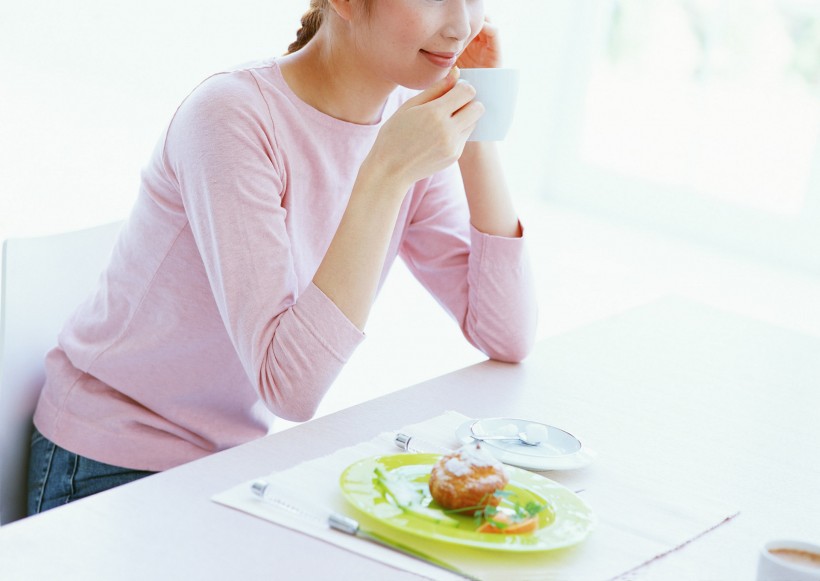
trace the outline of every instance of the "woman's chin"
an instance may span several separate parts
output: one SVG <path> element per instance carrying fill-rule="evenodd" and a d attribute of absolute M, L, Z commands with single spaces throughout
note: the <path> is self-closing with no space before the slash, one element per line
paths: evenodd
<path fill-rule="evenodd" d="M 438 71 L 434 74 L 427 74 L 413 79 L 409 79 L 405 82 L 400 83 L 403 87 L 414 90 L 425 90 L 435 83 L 445 78 L 449 73 L 451 69 Z"/>

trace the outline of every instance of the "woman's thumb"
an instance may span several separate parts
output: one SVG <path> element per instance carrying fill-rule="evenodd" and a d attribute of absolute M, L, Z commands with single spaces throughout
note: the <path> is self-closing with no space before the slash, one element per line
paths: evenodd
<path fill-rule="evenodd" d="M 429 87 L 406 102 L 405 106 L 409 107 L 421 105 L 439 98 L 448 92 L 455 84 L 458 80 L 460 73 L 458 67 L 453 67 L 445 77 L 429 86 Z"/>

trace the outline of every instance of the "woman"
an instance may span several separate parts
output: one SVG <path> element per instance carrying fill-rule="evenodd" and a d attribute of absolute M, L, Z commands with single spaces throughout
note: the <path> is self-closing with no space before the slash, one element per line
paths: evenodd
<path fill-rule="evenodd" d="M 29 513 L 34 513 L 265 435 L 276 417 L 307 421 L 359 342 L 376 293 L 397 254 L 460 325 L 467 339 L 491 358 L 515 362 L 527 355 L 535 332 L 535 301 L 520 228 L 493 145 L 464 142 L 483 111 L 470 86 L 458 82 L 455 66 L 499 66 L 497 31 L 484 21 L 482 0 L 313 0 L 297 39 L 284 57 L 212 76 L 193 91 L 176 112 L 143 173 L 139 195 L 96 293 L 73 314 L 46 360 L 47 378 L 36 412 L 30 467 Z"/>

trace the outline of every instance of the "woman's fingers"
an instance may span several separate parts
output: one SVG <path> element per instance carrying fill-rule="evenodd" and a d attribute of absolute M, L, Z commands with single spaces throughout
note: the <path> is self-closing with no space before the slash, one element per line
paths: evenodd
<path fill-rule="evenodd" d="M 379 131 L 379 135 L 371 151 L 371 158 L 379 160 L 378 166 L 382 172 L 386 168 L 400 179 L 410 183 L 429 176 L 456 161 L 460 156 L 467 138 L 473 127 L 484 111 L 483 105 L 475 100 L 475 89 L 465 82 L 457 82 L 459 72 L 455 68 L 447 76 L 405 102 Z"/>
<path fill-rule="evenodd" d="M 436 100 L 449 92 L 457 82 L 459 75 L 458 67 L 454 67 L 445 77 L 429 86 L 429 87 L 420 93 L 409 99 L 403 104 L 402 108 L 409 108 L 422 105 Z"/>
<path fill-rule="evenodd" d="M 474 125 L 484 112 L 484 105 L 475 99 L 476 93 L 474 88 L 465 81 L 458 81 L 451 90 L 436 101 L 436 104 L 441 106 L 446 113 L 452 118 L 456 125 L 456 131 L 462 131 L 465 127 Z"/>
<path fill-rule="evenodd" d="M 502 59 L 499 32 L 499 28 L 486 15 L 482 28 L 476 36 L 466 48 L 460 56 L 457 62 L 458 66 L 465 68 L 494 68 L 502 66 Z"/>
<path fill-rule="evenodd" d="M 440 109 L 444 115 L 453 116 L 474 99 L 476 93 L 474 88 L 465 81 L 458 81 L 459 73 L 458 67 L 454 67 L 447 76 L 405 102 L 402 108 L 407 109 L 424 105 L 430 108 Z"/>
<path fill-rule="evenodd" d="M 457 111 L 453 117 L 458 127 L 463 132 L 466 128 L 471 130 L 483 115 L 485 111 L 485 107 L 480 101 L 472 100 L 458 111 Z"/>
<path fill-rule="evenodd" d="M 474 99 L 476 93 L 474 88 L 465 81 L 458 81 L 447 91 L 435 99 L 425 103 L 425 107 L 431 110 L 438 110 L 441 115 L 449 117 L 453 115 L 464 106 Z"/>

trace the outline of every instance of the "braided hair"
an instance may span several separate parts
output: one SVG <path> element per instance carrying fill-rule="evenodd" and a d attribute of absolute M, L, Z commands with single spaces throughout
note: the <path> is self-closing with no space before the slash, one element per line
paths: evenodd
<path fill-rule="evenodd" d="M 289 45 L 287 55 L 299 50 L 305 46 L 315 35 L 321 26 L 324 19 L 325 13 L 328 8 L 328 0 L 310 0 L 309 8 L 303 15 L 301 19 L 301 26 L 297 32 L 297 39 Z M 373 0 L 362 0 L 361 4 L 365 14 L 370 14 L 372 7 Z"/>
<path fill-rule="evenodd" d="M 327 0 L 311 0 L 309 8 L 303 15 L 301 19 L 301 26 L 297 32 L 297 39 L 288 46 L 288 54 L 295 52 L 302 48 L 311 40 L 318 30 L 322 23 L 327 2 Z"/>

